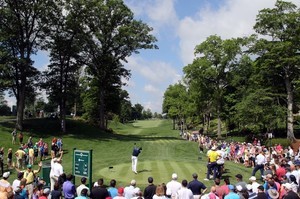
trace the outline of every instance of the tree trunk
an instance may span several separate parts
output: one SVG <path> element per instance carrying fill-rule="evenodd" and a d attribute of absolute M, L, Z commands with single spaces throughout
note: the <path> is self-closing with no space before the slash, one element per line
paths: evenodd
<path fill-rule="evenodd" d="M 24 114 L 25 100 L 25 85 L 26 84 L 22 85 L 20 89 L 18 90 L 17 101 L 17 115 L 16 128 L 22 131 L 23 129 L 23 118 Z"/>
<path fill-rule="evenodd" d="M 217 133 L 217 137 L 220 138 L 221 138 L 221 124 L 220 111 L 219 110 L 217 111 L 218 119 Z"/>
<path fill-rule="evenodd" d="M 100 91 L 99 96 L 100 94 L 99 101 L 100 99 L 99 104 L 99 125 L 100 129 L 105 129 L 105 114 L 104 99 L 104 94 L 103 92 L 105 91 L 101 90 Z"/>
<path fill-rule="evenodd" d="M 287 93 L 287 138 L 292 142 L 296 140 L 294 135 L 293 128 L 293 123 L 294 119 L 293 116 L 293 95 L 292 86 L 290 81 L 288 77 L 288 75 L 286 75 L 285 82 Z"/>
<path fill-rule="evenodd" d="M 174 117 L 173 120 L 173 130 L 175 130 L 175 122 L 176 122 Z"/>
<path fill-rule="evenodd" d="M 61 129 L 64 134 L 66 133 L 66 110 L 65 106 L 66 107 L 65 105 L 66 103 L 64 99 L 62 99 L 62 102 L 60 108 L 60 115 Z"/>

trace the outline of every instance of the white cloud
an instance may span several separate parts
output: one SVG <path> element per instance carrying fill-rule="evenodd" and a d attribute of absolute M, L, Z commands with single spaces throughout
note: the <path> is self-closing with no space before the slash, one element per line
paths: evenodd
<path fill-rule="evenodd" d="M 264 8 L 270 7 L 274 7 L 275 3 L 275 0 L 228 0 L 223 2 L 225 3 L 217 10 L 214 10 L 208 7 L 201 9 L 195 17 L 187 17 L 181 20 L 180 21 L 178 27 L 178 33 L 180 40 L 180 56 L 185 66 L 190 63 L 191 63 L 194 57 L 194 50 L 195 46 L 199 44 L 205 40 L 208 36 L 216 34 L 220 36 L 224 39 L 242 36 L 246 36 L 254 33 L 253 28 L 258 11 Z M 300 5 L 299 1 L 293 0 L 294 3 Z"/>
<path fill-rule="evenodd" d="M 144 86 L 144 90 L 147 92 L 154 93 L 159 93 L 159 89 L 156 88 L 152 85 L 149 84 Z"/>
<path fill-rule="evenodd" d="M 142 57 L 133 56 L 129 58 L 128 57 L 128 62 L 127 67 L 132 71 L 133 75 L 134 73 L 142 76 L 146 81 L 150 81 L 154 84 L 158 85 L 162 83 L 167 82 L 174 83 L 181 79 L 180 75 L 176 69 L 171 65 L 162 61 L 147 61 L 141 58 Z"/>

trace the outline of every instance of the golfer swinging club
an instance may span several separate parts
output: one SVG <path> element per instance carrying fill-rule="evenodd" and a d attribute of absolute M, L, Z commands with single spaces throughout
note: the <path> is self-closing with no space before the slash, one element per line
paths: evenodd
<path fill-rule="evenodd" d="M 136 143 L 134 143 L 134 146 L 132 154 L 132 170 L 136 175 L 137 173 L 137 167 L 138 155 L 141 153 L 142 147 L 138 147 L 137 148 Z"/>

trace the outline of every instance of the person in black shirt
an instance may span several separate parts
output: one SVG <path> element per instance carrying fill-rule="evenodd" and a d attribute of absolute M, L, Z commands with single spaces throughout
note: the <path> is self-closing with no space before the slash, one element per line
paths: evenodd
<path fill-rule="evenodd" d="M 142 151 L 142 147 L 138 147 L 137 148 L 136 143 L 134 143 L 134 146 L 132 154 L 132 170 L 136 175 L 137 173 L 137 166 L 138 156 L 141 152 Z"/>
<path fill-rule="evenodd" d="M 192 173 L 193 180 L 190 182 L 189 183 L 187 187 L 191 190 L 194 196 L 194 198 L 199 198 L 201 194 L 204 194 L 207 189 L 207 187 L 201 182 L 197 180 L 198 176 L 195 172 L 193 175 Z"/>
<path fill-rule="evenodd" d="M 153 179 L 152 177 L 148 177 L 148 183 L 149 183 L 147 187 L 145 188 L 144 193 L 144 198 L 147 199 L 152 199 L 154 194 L 156 193 L 156 187 L 153 183 Z"/>

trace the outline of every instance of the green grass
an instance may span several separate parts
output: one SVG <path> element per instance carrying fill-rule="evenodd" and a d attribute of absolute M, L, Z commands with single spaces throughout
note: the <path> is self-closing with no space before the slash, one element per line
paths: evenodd
<path fill-rule="evenodd" d="M 143 188 L 147 185 L 147 177 L 152 176 L 156 184 L 169 181 L 173 172 L 178 174 L 180 183 L 182 179 L 192 180 L 191 174 L 197 172 L 201 181 L 205 178 L 206 168 L 206 158 L 203 154 L 199 155 L 198 147 L 197 143 L 180 139 L 178 130 L 172 130 L 172 122 L 168 120 L 157 120 L 137 121 L 133 123 L 123 124 L 119 124 L 116 126 L 109 126 L 115 131 L 112 133 L 101 131 L 97 128 L 86 124 L 80 121 L 68 120 L 67 124 L 68 134 L 62 135 L 59 130 L 59 123 L 57 120 L 43 119 L 33 119 L 24 121 L 24 142 L 31 135 L 36 142 L 40 136 L 50 144 L 51 140 L 54 136 L 63 138 L 64 148 L 63 166 L 66 173 L 72 172 L 73 149 L 76 148 L 82 150 L 93 150 L 93 182 L 100 178 L 104 178 L 105 184 L 109 184 L 110 179 L 117 179 L 117 186 L 127 186 L 132 179 L 137 180 L 138 187 Z M 14 126 L 12 122 L 0 123 L 0 146 L 5 146 L 5 153 L 10 146 L 16 151 L 17 145 L 12 146 L 10 134 Z M 232 184 L 235 182 L 234 174 L 241 173 L 247 180 L 250 176 L 252 169 L 241 166 L 243 165 L 226 162 L 226 168 L 228 172 L 224 175 L 231 177 Z M 138 166 L 138 176 L 131 171 L 131 156 L 132 148 L 134 143 L 144 148 L 139 157 Z M 16 176 L 14 170 L 10 182 Z M 212 181 L 204 183 L 209 186 L 212 185 Z M 75 183 L 79 183 L 78 177 Z M 113 169 L 109 169 L 112 165 Z"/>

